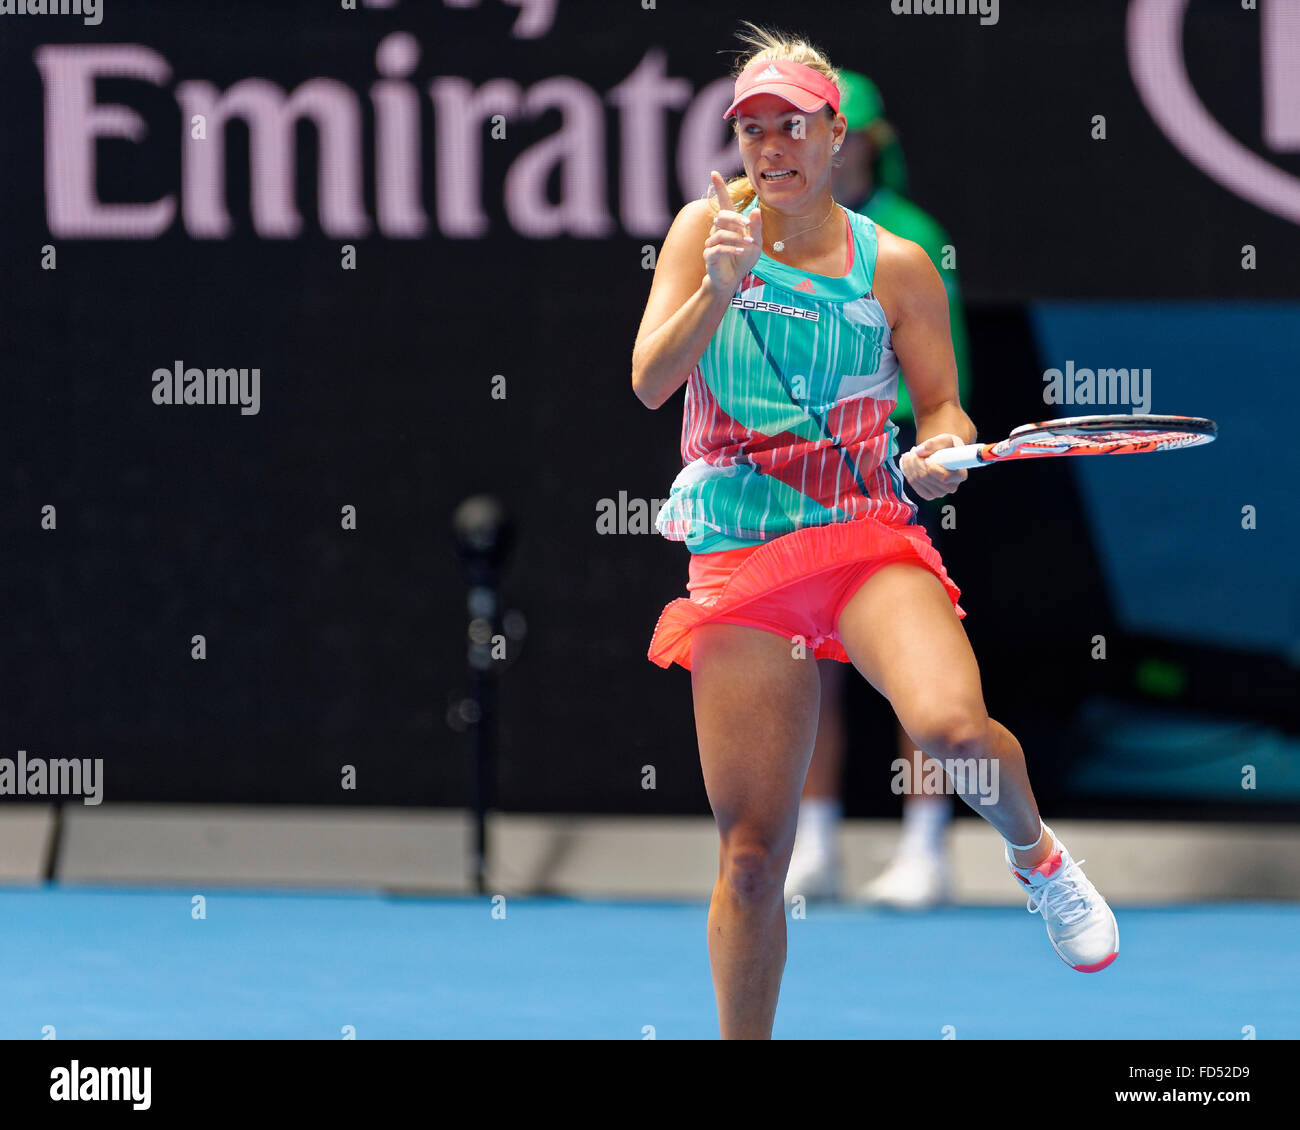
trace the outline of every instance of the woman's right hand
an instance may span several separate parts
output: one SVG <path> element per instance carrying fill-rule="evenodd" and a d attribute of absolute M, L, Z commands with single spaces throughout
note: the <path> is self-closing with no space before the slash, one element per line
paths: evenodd
<path fill-rule="evenodd" d="M 707 275 L 712 286 L 720 293 L 729 297 L 734 294 L 745 277 L 757 262 L 763 248 L 761 209 L 755 206 L 747 218 L 737 212 L 725 180 L 716 170 L 710 176 L 720 207 L 704 247 L 704 257 Z"/>

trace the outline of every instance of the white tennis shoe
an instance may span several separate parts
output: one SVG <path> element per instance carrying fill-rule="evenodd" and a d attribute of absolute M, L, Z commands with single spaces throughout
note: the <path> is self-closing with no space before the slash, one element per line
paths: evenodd
<path fill-rule="evenodd" d="M 1115 916 L 1104 899 L 1089 880 L 1064 846 L 1048 826 L 1042 826 L 1052 839 L 1055 850 L 1042 862 L 1032 869 L 1016 868 L 1009 847 L 1004 847 L 1004 856 L 1012 874 L 1028 892 L 1026 908 L 1030 913 L 1042 913 L 1051 945 L 1064 962 L 1077 971 L 1088 973 L 1097 972 L 1109 966 L 1118 956 L 1119 936 Z"/>
<path fill-rule="evenodd" d="M 797 840 L 788 871 L 784 889 L 786 903 L 800 894 L 809 902 L 818 901 L 837 901 L 840 896 L 840 865 L 837 853 L 802 844 Z"/>
<path fill-rule="evenodd" d="M 948 868 L 944 856 L 918 852 L 910 852 L 897 854 L 887 868 L 859 891 L 858 899 L 867 903 L 908 910 L 923 910 L 947 904 L 952 900 Z"/>

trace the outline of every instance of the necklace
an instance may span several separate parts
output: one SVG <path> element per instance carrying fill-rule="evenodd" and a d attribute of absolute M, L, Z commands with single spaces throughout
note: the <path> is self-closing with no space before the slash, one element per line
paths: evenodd
<path fill-rule="evenodd" d="M 835 208 L 835 201 L 832 199 L 831 207 L 826 216 L 819 224 L 784 238 L 773 243 L 773 249 L 777 252 L 783 252 L 787 241 L 801 235 L 817 229 L 824 225 L 829 219 Z"/>

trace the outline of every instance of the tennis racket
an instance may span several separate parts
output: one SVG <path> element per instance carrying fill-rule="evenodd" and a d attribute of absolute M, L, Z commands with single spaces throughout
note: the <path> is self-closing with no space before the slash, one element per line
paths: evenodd
<path fill-rule="evenodd" d="M 1015 460 L 1062 456 L 1096 455 L 1151 452 L 1197 446 L 1212 442 L 1218 433 L 1215 421 L 1198 417 L 1119 414 L 1073 417 L 1023 425 L 1013 430 L 1007 439 L 993 444 L 976 443 L 939 450 L 930 457 L 947 469 L 966 469 Z"/>

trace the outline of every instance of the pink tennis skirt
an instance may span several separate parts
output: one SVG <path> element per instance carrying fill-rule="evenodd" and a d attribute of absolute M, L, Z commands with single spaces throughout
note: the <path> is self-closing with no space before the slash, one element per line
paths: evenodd
<path fill-rule="evenodd" d="M 657 623 L 647 657 L 665 669 L 675 662 L 689 670 L 691 666 L 691 632 L 704 623 L 736 624 L 766 630 L 792 641 L 801 637 L 812 656 L 850 662 L 835 630 L 841 611 L 860 586 L 881 567 L 907 561 L 928 569 L 941 581 L 960 619 L 966 615 L 958 603 L 960 589 L 953 583 L 924 529 L 918 525 L 889 525 L 867 516 L 850 521 L 800 529 L 760 545 L 691 556 L 687 597 L 674 600 L 665 607 Z"/>

